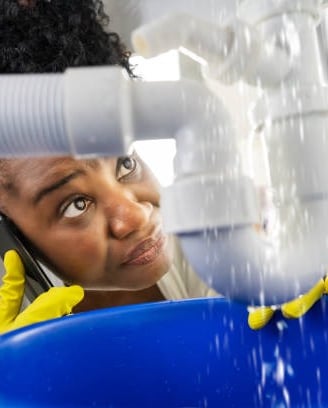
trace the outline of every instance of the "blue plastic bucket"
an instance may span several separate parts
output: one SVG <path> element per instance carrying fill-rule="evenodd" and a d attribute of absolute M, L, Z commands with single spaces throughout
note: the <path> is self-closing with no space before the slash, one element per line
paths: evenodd
<path fill-rule="evenodd" d="M 326 310 L 326 301 L 320 302 L 301 320 L 284 321 L 278 312 L 271 324 L 258 332 L 251 331 L 247 324 L 247 312 L 245 306 L 227 302 L 222 299 L 201 299 L 172 302 L 164 302 L 114 308 L 76 315 L 36 325 L 0 336 L 0 403 L 1 407 L 148 407 L 182 408 L 199 407 L 328 407 L 328 335 Z"/>

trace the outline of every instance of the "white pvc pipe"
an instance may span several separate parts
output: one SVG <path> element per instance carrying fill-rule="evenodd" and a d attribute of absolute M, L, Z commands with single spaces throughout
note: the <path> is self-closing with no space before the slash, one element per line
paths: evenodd
<path fill-rule="evenodd" d="M 0 145 L 1 157 L 21 156 L 28 155 L 59 154 L 64 154 L 70 151 L 69 141 L 66 134 L 64 114 L 64 102 L 63 75 L 54 74 L 50 75 L 0 75 Z"/>
<path fill-rule="evenodd" d="M 200 84 L 193 81 L 184 80 L 176 82 L 151 82 L 133 81 L 118 67 L 71 68 L 63 74 L 17 75 L 0 75 L 0 157 L 64 155 L 68 154 L 80 157 L 111 155 L 115 156 L 125 154 L 133 140 L 157 139 L 174 137 L 183 129 L 188 129 L 192 132 L 201 131 L 205 135 L 208 130 L 220 125 L 221 133 L 230 126 L 229 117 L 220 101 L 207 89 Z M 234 148 L 235 138 L 229 141 L 230 150 Z M 210 147 L 218 139 L 208 141 Z M 184 166 L 190 166 L 186 161 Z"/>
<path fill-rule="evenodd" d="M 319 7 L 318 0 L 287 0 L 279 2 L 251 0 L 245 0 L 239 5 L 238 14 L 239 19 L 227 26 L 222 27 L 188 14 L 170 14 L 140 27 L 133 31 L 131 37 L 134 48 L 137 53 L 147 58 L 152 57 L 172 49 L 185 48 L 204 62 L 203 71 L 204 76 L 227 83 L 242 79 L 253 85 L 257 85 L 261 81 L 262 86 L 275 86 L 283 80 L 313 82 L 321 80 L 323 76 L 318 45 L 316 27 L 318 18 L 317 13 Z"/>
<path fill-rule="evenodd" d="M 276 130 L 271 136 L 273 142 L 286 139 L 287 149 L 282 143 L 270 153 L 276 169 L 273 175 L 273 188 L 277 188 L 276 218 L 275 227 L 268 235 L 255 229 L 257 216 L 255 196 L 251 182 L 240 176 L 235 177 L 231 174 L 220 179 L 220 160 L 212 162 L 212 173 L 178 173 L 174 184 L 164 189 L 162 200 L 162 212 L 167 231 L 178 234 L 187 258 L 205 282 L 227 297 L 235 298 L 255 304 L 278 304 L 289 300 L 305 292 L 323 276 L 328 263 L 328 195 L 326 179 L 327 169 L 323 160 L 328 148 L 325 136 L 328 130 L 328 121 L 309 113 L 304 119 L 306 128 L 312 128 L 316 134 L 306 133 L 306 142 L 300 140 L 297 125 L 290 136 L 291 128 L 283 123 L 279 126 L 271 126 L 271 131 Z M 218 158 L 221 146 L 213 147 L 213 152 L 217 151 Z M 293 160 L 284 161 L 284 156 L 289 154 Z M 208 152 L 206 161 L 210 163 L 212 157 Z"/>
<path fill-rule="evenodd" d="M 289 73 L 291 66 L 290 45 L 287 40 L 284 45 L 277 42 L 272 44 L 269 51 L 265 46 L 267 38 L 261 32 L 242 20 L 237 20 L 229 25 L 221 27 L 217 25 L 190 15 L 181 13 L 168 15 L 138 28 L 131 35 L 133 45 L 136 52 L 144 57 L 149 58 L 172 49 L 185 48 L 195 56 L 204 61 L 203 72 L 204 76 L 216 79 L 226 83 L 231 83 L 243 77 L 255 84 L 260 70 L 261 75 L 266 74 L 266 81 L 271 85 L 278 82 Z M 275 33 L 285 26 L 280 25 Z M 272 70 L 273 63 L 277 68 Z"/>
<path fill-rule="evenodd" d="M 242 76 L 249 81 L 258 78 L 262 84 L 271 86 L 284 80 L 282 89 L 275 92 L 273 87 L 265 94 L 271 96 L 258 101 L 256 128 L 265 132 L 268 138 L 273 187 L 277 189 L 277 197 L 280 203 L 277 217 L 279 221 L 274 234 L 265 237 L 264 232 L 259 233 L 249 221 L 256 218 L 249 209 L 255 209 L 251 187 L 246 180 L 237 187 L 238 182 L 231 184 L 226 178 L 220 181 L 213 171 L 211 175 L 180 173 L 178 167 L 176 182 L 163 192 L 162 209 L 167 230 L 178 234 L 187 257 L 204 281 L 226 296 L 257 304 L 278 304 L 292 299 L 305 292 L 323 276 L 328 262 L 328 219 L 327 168 L 325 159 L 328 155 L 327 101 L 326 94 L 321 87 L 322 80 L 320 59 L 315 31 L 316 21 L 311 13 L 316 11 L 315 1 L 302 1 L 302 5 L 309 7 L 309 14 L 299 9 L 294 1 L 285 2 L 290 8 L 288 15 L 281 15 L 273 8 L 279 3 L 262 1 L 263 20 L 255 22 L 262 32 L 260 38 L 274 40 L 268 55 L 259 53 L 255 59 L 253 69 L 245 69 Z M 230 53 L 225 63 L 227 69 L 234 69 L 233 59 Z M 278 36 L 285 33 L 285 43 Z M 207 151 L 207 162 L 211 161 L 211 155 Z M 193 150 L 191 142 L 188 149 Z M 283 31 L 285 24 L 288 30 Z"/>
<path fill-rule="evenodd" d="M 250 62 L 253 67 L 243 73 L 243 78 L 248 82 L 255 84 L 260 81 L 263 87 L 277 85 L 283 80 L 285 88 L 299 82 L 303 84 L 322 82 L 323 78 L 322 67 L 322 62 L 320 54 L 317 29 L 319 22 L 320 0 L 283 0 L 278 2 L 269 0 L 243 0 L 238 7 L 238 17 L 244 21 L 256 31 L 261 42 L 259 55 L 253 57 Z"/>
<path fill-rule="evenodd" d="M 133 46 L 136 52 L 144 57 L 149 58 L 172 49 L 177 49 L 182 46 L 191 52 L 207 61 L 224 61 L 229 52 L 234 40 L 234 34 L 230 27 L 220 27 L 208 21 L 183 13 L 177 14 L 170 14 L 140 27 L 133 31 L 131 37 Z"/>

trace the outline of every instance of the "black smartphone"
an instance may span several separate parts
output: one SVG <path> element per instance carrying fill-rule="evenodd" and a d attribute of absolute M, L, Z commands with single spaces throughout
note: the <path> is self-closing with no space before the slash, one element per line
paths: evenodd
<path fill-rule="evenodd" d="M 25 294 L 28 300 L 31 302 L 38 296 L 53 286 L 42 265 L 36 256 L 32 249 L 32 247 L 24 236 L 19 230 L 14 223 L 5 216 L 0 213 L 0 255 L 3 260 L 6 252 L 11 249 L 15 249 L 21 258 L 24 265 L 26 278 L 25 289 Z"/>

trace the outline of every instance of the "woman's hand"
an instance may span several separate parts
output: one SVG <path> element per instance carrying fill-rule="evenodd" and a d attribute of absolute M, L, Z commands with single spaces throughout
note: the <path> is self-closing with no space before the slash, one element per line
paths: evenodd
<path fill-rule="evenodd" d="M 84 297 L 84 292 L 82 287 L 76 285 L 68 287 L 55 287 L 42 294 L 22 312 L 19 314 L 23 298 L 25 283 L 24 267 L 20 258 L 16 251 L 11 250 L 5 253 L 4 261 L 5 273 L 3 279 L 3 283 L 0 289 L 0 333 L 2 333 L 35 323 L 63 316 L 69 314 L 75 305 L 79 303 Z"/>

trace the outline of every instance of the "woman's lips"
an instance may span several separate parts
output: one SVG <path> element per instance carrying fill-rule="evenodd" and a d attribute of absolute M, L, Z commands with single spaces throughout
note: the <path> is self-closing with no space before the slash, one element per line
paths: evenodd
<path fill-rule="evenodd" d="M 122 264 L 125 265 L 145 265 L 153 262 L 160 254 L 164 245 L 166 239 L 164 235 L 160 234 L 156 239 L 152 238 L 145 240 L 129 253 L 127 261 Z"/>

